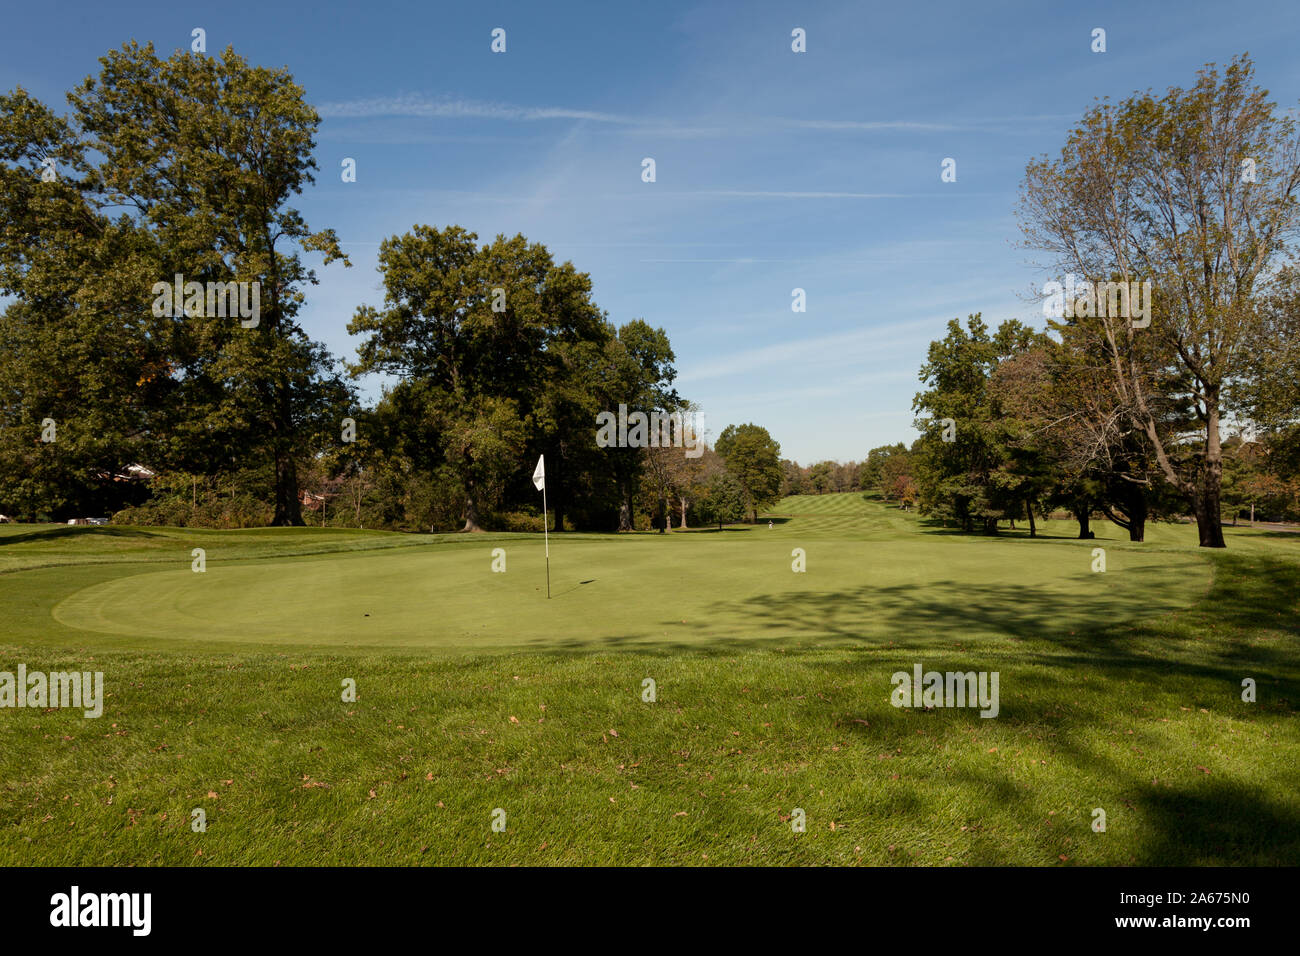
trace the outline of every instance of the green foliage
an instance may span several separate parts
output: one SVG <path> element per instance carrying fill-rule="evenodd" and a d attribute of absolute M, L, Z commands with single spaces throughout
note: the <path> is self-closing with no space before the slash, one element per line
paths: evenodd
<path fill-rule="evenodd" d="M 1300 479 L 1292 461 L 1287 461 L 1288 446 L 1295 440 L 1294 428 L 1287 432 L 1266 434 L 1262 440 L 1246 442 L 1236 435 L 1224 443 L 1223 498 L 1225 514 L 1230 514 L 1234 523 L 1243 518 L 1264 521 L 1300 521 Z"/>
<path fill-rule="evenodd" d="M 332 231 L 312 232 L 288 202 L 313 180 L 314 131 L 320 120 L 286 70 L 253 67 L 229 49 L 219 58 L 178 52 L 163 61 L 151 47 L 131 43 L 101 59 L 101 71 L 68 95 L 72 117 L 58 118 L 20 91 L 0 99 L 0 202 L 6 227 L 0 234 L 0 287 L 16 299 L 0 321 L 1 380 L 11 384 L 0 405 L 0 444 L 30 477 L 11 492 L 29 512 L 39 501 L 69 508 L 102 494 L 101 477 L 134 462 L 217 475 L 261 462 L 272 470 L 275 522 L 300 522 L 297 465 L 335 424 L 352 397 L 322 346 L 311 341 L 296 322 L 305 286 L 317 281 L 296 250 L 323 252 L 325 263 L 344 258 Z M 235 318 L 153 314 L 153 285 L 181 274 L 185 281 L 259 283 L 261 312 L 257 326 L 246 328 Z M 31 428 L 47 416 L 63 426 L 54 448 L 32 449 Z M 37 168 L 44 158 L 58 159 L 58 179 L 42 183 Z"/>
<path fill-rule="evenodd" d="M 723 470 L 717 472 L 708 480 L 704 495 L 696 507 L 696 517 L 705 525 L 715 524 L 720 526 L 741 521 L 750 511 L 744 487 L 736 476 L 729 471 Z"/>
<path fill-rule="evenodd" d="M 548 454 L 548 492 L 560 510 L 577 497 L 579 487 L 599 487 L 602 475 L 629 495 L 640 466 L 637 450 L 611 449 L 599 455 L 594 442 L 596 412 L 625 403 L 677 401 L 668 385 L 675 374 L 666 334 L 637 320 L 615 332 L 591 300 L 591 279 L 566 263 L 557 267 L 545 247 L 517 236 L 478 247 L 476 235 L 458 227 L 417 226 L 410 232 L 384 241 L 379 257 L 385 292 L 383 308 L 360 307 L 348 329 L 363 336 L 353 374 L 384 372 L 401 377 L 377 408 L 390 453 L 425 475 L 440 467 L 460 491 L 465 530 L 477 530 L 481 513 L 535 494 L 527 478 L 538 454 Z"/>
<path fill-rule="evenodd" d="M 956 319 L 949 320 L 946 338 L 931 343 L 926 363 L 921 367 L 920 378 L 931 388 L 917 395 L 912 407 L 920 414 L 914 425 L 923 433 L 914 446 L 916 456 L 915 473 L 922 512 L 966 529 L 995 533 L 999 518 L 1016 517 L 1029 491 L 1022 487 L 1023 475 L 1018 472 L 1009 446 L 1014 424 L 1006 420 L 989 389 L 992 378 L 1001 363 L 1039 343 L 1042 336 L 1015 320 L 1004 322 L 993 336 L 979 314 L 972 314 L 964 330 Z"/>
<path fill-rule="evenodd" d="M 779 446 L 765 428 L 750 423 L 741 425 L 729 425 L 718 438 L 715 447 L 726 463 L 727 472 L 734 477 L 742 492 L 745 510 L 751 521 L 757 521 L 757 511 L 779 499 L 782 481 L 782 472 Z"/>

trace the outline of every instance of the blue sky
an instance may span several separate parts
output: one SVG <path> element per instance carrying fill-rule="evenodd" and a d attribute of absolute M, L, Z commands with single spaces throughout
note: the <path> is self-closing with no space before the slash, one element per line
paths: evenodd
<path fill-rule="evenodd" d="M 910 406 L 927 345 L 951 318 L 978 311 L 992 324 L 1014 316 L 1041 326 L 1041 310 L 1027 295 L 1044 277 L 1020 248 L 1014 211 L 1026 159 L 1061 147 L 1066 131 L 1093 99 L 1191 83 L 1199 66 L 1250 51 L 1260 80 L 1287 109 L 1300 99 L 1300 7 L 1284 2 L 1190 3 L 431 3 L 32 4 L 6 10 L 0 42 L 0 88 L 19 86 L 61 108 L 65 91 L 98 68 L 97 58 L 127 40 L 151 41 L 164 53 L 189 46 L 192 28 L 205 28 L 209 53 L 231 45 L 257 65 L 288 66 L 324 118 L 317 139 L 318 181 L 296 203 L 313 228 L 335 227 L 354 265 L 325 267 L 303 313 L 304 325 L 339 356 L 355 357 L 346 326 L 358 303 L 380 305 L 377 244 L 417 223 L 462 225 L 486 238 L 520 232 L 593 276 L 596 300 L 617 324 L 639 317 L 667 329 L 676 352 L 679 391 L 702 406 L 712 433 L 741 420 L 765 425 L 796 461 L 861 459 L 875 445 L 914 439 Z M 357 183 L 342 183 L 339 164 L 347 156 L 357 161 Z M 491 30 L 506 29 L 506 53 L 491 53 Z M 957 182 L 940 182 L 941 161 L 956 159 Z M 655 158 L 657 182 L 641 182 L 642 158 Z M 1092 29 L 1106 29 L 1106 53 L 1090 51 Z M 791 52 L 793 28 L 806 30 L 807 53 Z M 806 290 L 807 312 L 791 312 L 791 290 Z"/>

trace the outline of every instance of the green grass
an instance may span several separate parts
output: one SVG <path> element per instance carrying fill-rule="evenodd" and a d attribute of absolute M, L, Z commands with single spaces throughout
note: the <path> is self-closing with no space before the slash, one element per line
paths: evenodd
<path fill-rule="evenodd" d="M 546 601 L 541 541 L 533 535 L 430 536 L 292 529 L 226 531 L 0 526 L 0 670 L 99 669 L 109 698 L 98 721 L 66 711 L 0 710 L 0 862 L 51 864 L 595 863 L 806 864 L 1292 864 L 1300 863 L 1300 732 L 1295 724 L 1300 538 L 1230 528 L 1228 553 L 1202 552 L 1189 526 L 1154 525 L 1145 545 L 1132 545 L 1101 524 L 1097 541 L 1073 541 L 1071 524 L 1046 522 L 1043 539 L 957 537 L 857 494 L 788 499 L 772 509 L 774 526 L 627 536 L 552 536 L 552 600 Z M 971 709 L 901 710 L 889 706 L 890 674 L 919 662 L 928 670 L 998 670 L 1001 715 L 983 720 Z M 794 806 L 807 812 L 807 832 L 795 835 L 787 822 Z M 1258 703 L 1240 701 L 1242 677 L 1258 680 Z M 207 573 L 190 571 L 192 547 L 207 550 Z M 1107 573 L 1091 573 L 1093 547 L 1106 548 Z M 207 833 L 191 832 L 190 810 L 207 811 Z M 1107 833 L 1090 831 L 1093 808 L 1106 809 Z M 506 549 L 507 573 L 491 573 L 494 547 Z M 807 551 L 807 573 L 790 571 L 794 547 Z M 356 680 L 359 700 L 340 701 L 343 679 Z M 506 810 L 506 832 L 491 831 L 492 810 Z M 644 679 L 657 682 L 657 702 L 642 702 Z"/>

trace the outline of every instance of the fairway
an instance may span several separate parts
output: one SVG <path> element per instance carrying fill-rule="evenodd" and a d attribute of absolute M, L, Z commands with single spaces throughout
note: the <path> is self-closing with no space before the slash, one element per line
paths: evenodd
<path fill-rule="evenodd" d="M 857 493 L 785 499 L 758 525 L 634 535 L 552 535 L 552 599 L 546 599 L 542 543 L 536 535 L 417 535 L 312 529 L 0 528 L 0 603 L 7 610 L 0 668 L 93 668 L 105 672 L 104 717 L 88 721 L 70 710 L 13 709 L 0 767 L 0 863 L 152 865 L 450 864 L 740 864 L 1005 865 L 1294 864 L 1300 860 L 1300 735 L 1295 718 L 1300 537 L 1231 528 L 1232 553 L 1205 554 L 1188 525 L 1154 525 L 1140 546 L 1099 525 L 1096 541 L 1075 541 L 1072 522 L 1043 522 L 1037 541 L 1020 531 L 991 538 L 956 535 Z M 997 720 L 962 710 L 891 707 L 891 673 L 916 666 L 1000 672 L 1001 704 Z M 1242 677 L 1258 679 L 1258 703 L 1242 702 Z M 791 833 L 792 807 L 807 813 L 807 833 Z M 206 572 L 191 571 L 192 548 L 206 550 Z M 1106 834 L 1090 829 L 1097 807 L 1109 814 Z M 792 572 L 792 549 L 805 549 L 807 571 Z M 494 547 L 506 551 L 506 573 L 491 571 Z M 1094 547 L 1106 549 L 1106 572 L 1092 571 Z M 505 833 L 489 827 L 498 808 L 510 815 Z M 205 833 L 188 825 L 195 808 L 206 812 Z M 339 697 L 346 680 L 357 685 L 355 702 Z"/>
<path fill-rule="evenodd" d="M 115 637 L 117 646 L 145 648 L 196 643 L 469 651 L 516 647 L 601 648 L 628 644 L 715 648 L 722 644 L 786 646 L 898 642 L 921 646 L 936 626 L 957 627 L 970 639 L 1076 630 L 1090 626 L 1164 614 L 1193 605 L 1210 587 L 1209 565 L 1197 554 L 1111 541 L 1000 542 L 918 533 L 914 520 L 852 494 L 786 501 L 774 509 L 779 525 L 626 537 L 556 535 L 551 549 L 552 599 L 547 600 L 542 542 L 531 535 L 442 536 L 422 546 L 283 557 L 245 557 L 236 533 L 205 543 L 206 571 L 195 574 L 184 540 L 173 541 L 171 558 L 154 552 L 152 563 L 132 565 L 124 554 L 118 574 L 62 596 L 49 610 L 55 622 L 72 631 Z M 1092 572 L 1092 548 L 1107 546 L 1107 573 Z M 287 550 L 312 534 L 286 529 L 278 537 Z M 492 572 L 494 548 L 505 550 L 506 573 Z M 805 551 L 806 571 L 792 571 L 794 548 Z"/>

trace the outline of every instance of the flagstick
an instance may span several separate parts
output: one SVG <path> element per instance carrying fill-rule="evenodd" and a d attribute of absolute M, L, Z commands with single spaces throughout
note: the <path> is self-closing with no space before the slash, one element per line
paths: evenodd
<path fill-rule="evenodd" d="M 546 562 L 547 596 L 550 600 L 549 559 L 549 521 L 547 513 L 546 489 L 544 455 L 540 455 L 532 477 L 535 486 L 543 491 L 543 521 Z"/>

